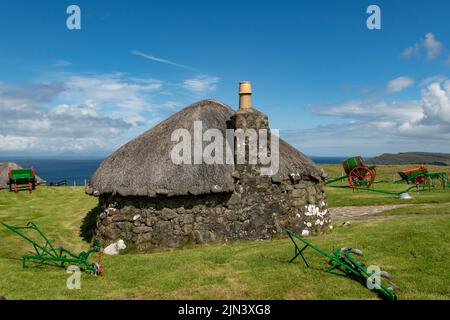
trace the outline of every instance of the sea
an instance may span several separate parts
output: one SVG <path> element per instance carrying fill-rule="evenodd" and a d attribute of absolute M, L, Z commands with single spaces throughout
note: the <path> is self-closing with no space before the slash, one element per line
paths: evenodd
<path fill-rule="evenodd" d="M 36 174 L 49 184 L 53 183 L 53 184 L 65 181 L 70 186 L 84 186 L 104 159 L 52 159 L 30 158 L 20 158 L 14 159 L 13 157 L 5 159 L 0 158 L 0 162 L 13 162 L 17 163 L 24 168 L 29 168 L 34 167 Z M 316 157 L 312 156 L 311 159 L 318 164 L 336 164 L 349 157 Z"/>

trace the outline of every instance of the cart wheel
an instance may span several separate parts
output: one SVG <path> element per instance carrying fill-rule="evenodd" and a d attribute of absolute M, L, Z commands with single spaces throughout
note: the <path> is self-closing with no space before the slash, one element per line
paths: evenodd
<path fill-rule="evenodd" d="M 366 167 L 364 167 L 358 166 L 360 167 L 356 167 L 351 170 L 348 176 L 348 180 L 350 187 L 355 188 L 369 188 L 373 183 L 375 179 L 375 174 L 376 176 L 375 170 L 371 170 Z"/>
<path fill-rule="evenodd" d="M 423 174 L 420 174 L 414 178 L 413 183 L 417 185 L 427 185 L 429 184 L 429 180 L 427 176 Z"/>

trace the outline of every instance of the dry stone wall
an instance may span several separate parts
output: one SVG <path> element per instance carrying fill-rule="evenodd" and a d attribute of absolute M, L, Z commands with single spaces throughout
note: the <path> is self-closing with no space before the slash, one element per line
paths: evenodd
<path fill-rule="evenodd" d="M 118 195 L 101 195 L 100 200 L 102 211 L 97 224 L 96 238 L 108 244 L 122 238 L 128 243 L 134 243 L 139 249 L 144 251 L 157 248 L 177 247 L 216 241 L 272 239 L 275 235 L 283 233 L 281 227 L 285 226 L 304 236 L 325 232 L 331 226 L 323 184 L 315 181 L 296 180 L 291 177 L 256 177 L 235 172 L 235 191 L 231 193 L 213 193 L 208 195 L 152 198 L 144 197 L 122 197 Z"/>

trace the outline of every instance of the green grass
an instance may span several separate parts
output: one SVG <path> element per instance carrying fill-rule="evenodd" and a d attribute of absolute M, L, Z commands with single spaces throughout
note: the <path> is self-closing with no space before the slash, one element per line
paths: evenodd
<path fill-rule="evenodd" d="M 38 268 L 22 269 L 20 257 L 29 247 L 28 243 L 0 226 L 0 294 L 10 299 L 269 299 L 377 299 L 376 295 L 353 280 L 320 271 L 326 266 L 325 259 L 308 249 L 307 256 L 313 267 L 308 269 L 299 261 L 293 264 L 287 263 L 294 251 L 289 240 L 281 239 L 271 241 L 239 242 L 225 244 L 217 243 L 192 249 L 176 250 L 144 254 L 126 254 L 104 258 L 105 277 L 97 278 L 86 273 L 82 275 L 81 290 L 67 290 L 66 285 L 68 274 L 62 269 L 49 266 Z M 334 247 L 353 246 L 364 250 L 367 264 L 375 264 L 390 272 L 401 289 L 398 295 L 400 299 L 450 299 L 450 270 L 447 266 L 450 262 L 450 208 L 444 204 L 421 205 L 404 207 L 382 214 L 391 218 L 353 223 L 350 228 L 335 227 L 332 233 L 321 237 L 310 237 L 310 241 L 329 252 Z M 38 187 L 32 195 L 24 191 L 18 195 L 0 190 L 0 219 L 11 224 L 21 225 L 32 219 L 54 241 L 76 251 L 87 249 L 89 245 L 81 239 L 79 233 L 82 220 L 90 210 L 96 206 L 96 199 L 85 195 L 82 188 L 64 187 L 60 188 Z"/>
<path fill-rule="evenodd" d="M 396 208 L 397 209 L 388 210 L 378 214 L 378 216 L 383 217 L 397 216 L 398 217 L 404 215 L 426 215 L 431 214 L 435 215 L 444 214 L 444 215 L 450 213 L 450 203 L 427 203 L 425 204 L 416 204 L 411 206 L 407 206 Z"/>
<path fill-rule="evenodd" d="M 334 183 L 327 186 L 326 189 L 329 206 L 333 207 L 350 205 L 355 206 L 393 204 L 409 204 L 432 203 L 450 203 L 450 188 L 444 189 L 439 184 L 433 191 L 422 191 L 418 192 L 415 190 L 408 191 L 413 198 L 408 200 L 400 199 L 394 195 L 389 195 L 381 194 L 364 190 L 353 190 L 348 187 L 347 179 L 343 181 Z M 410 165 L 408 166 L 379 166 L 376 175 L 376 180 L 385 181 L 392 181 L 401 179 L 397 172 L 413 168 L 417 165 Z M 374 184 L 375 189 L 397 192 L 403 191 L 411 186 L 405 183 L 394 184 L 382 182 Z M 341 165 L 325 165 L 321 165 L 330 178 L 340 176 L 343 174 Z M 450 167 L 432 166 L 427 166 L 429 172 L 446 172 L 450 175 Z"/>

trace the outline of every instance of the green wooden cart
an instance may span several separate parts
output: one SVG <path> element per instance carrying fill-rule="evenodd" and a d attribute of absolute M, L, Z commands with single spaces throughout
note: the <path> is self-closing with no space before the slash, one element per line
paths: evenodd
<path fill-rule="evenodd" d="M 350 188 L 369 188 L 374 183 L 376 175 L 377 166 L 367 166 L 361 156 L 357 156 L 348 159 L 342 162 L 342 166 L 346 174 L 332 179 L 327 180 L 325 183 L 328 184 L 339 181 L 347 179 Z"/>
<path fill-rule="evenodd" d="M 9 188 L 11 193 L 13 190 L 17 193 L 19 189 L 24 187 L 28 189 L 30 193 L 35 189 L 37 180 L 36 179 L 34 168 L 28 169 L 13 169 L 9 168 L 9 174 L 8 172 L 9 180 Z"/>
<path fill-rule="evenodd" d="M 418 167 L 411 169 L 398 172 L 401 178 L 401 180 L 396 181 L 396 183 L 405 182 L 409 184 L 429 186 L 434 185 L 434 181 L 440 180 L 445 189 L 448 185 L 448 174 L 445 172 L 436 172 L 432 173 L 428 172 L 428 168 L 422 165 Z"/>

